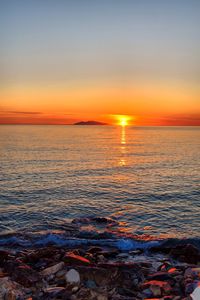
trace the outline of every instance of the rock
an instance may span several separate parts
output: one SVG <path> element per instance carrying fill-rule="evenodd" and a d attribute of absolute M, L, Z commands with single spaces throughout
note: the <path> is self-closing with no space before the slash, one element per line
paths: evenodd
<path fill-rule="evenodd" d="M 64 277 L 66 273 L 66 270 L 65 269 L 58 271 L 56 274 L 56 278 L 60 278 L 59 279 Z"/>
<path fill-rule="evenodd" d="M 105 293 L 103 293 L 93 290 L 90 291 L 91 298 L 88 299 L 104 300 L 108 300 L 108 295 Z"/>
<path fill-rule="evenodd" d="M 47 258 L 51 259 L 54 258 L 58 251 L 59 250 L 52 248 L 54 247 L 46 247 L 48 248 L 44 248 L 38 249 L 34 251 L 29 252 L 25 255 L 24 260 L 25 262 L 34 263 L 38 262 L 39 260 L 43 258 L 47 259 Z"/>
<path fill-rule="evenodd" d="M 117 254 L 117 259 L 119 259 L 128 258 L 129 256 L 129 254 L 127 253 L 121 253 Z"/>
<path fill-rule="evenodd" d="M 9 252 L 4 250 L 0 250 L 0 265 L 2 265 L 8 258 L 10 253 Z"/>
<path fill-rule="evenodd" d="M 26 287 L 29 287 L 33 285 L 39 281 L 40 281 L 40 275 L 36 271 L 31 268 L 27 266 L 17 266 L 13 271 L 12 275 L 12 279 L 17 282 L 21 284 Z"/>
<path fill-rule="evenodd" d="M 196 288 L 191 295 L 190 295 L 193 300 L 199 300 L 200 298 L 200 286 L 196 287 Z"/>
<path fill-rule="evenodd" d="M 187 295 L 191 294 L 194 290 L 196 286 L 193 282 L 189 282 L 191 283 L 186 283 L 185 286 L 185 294 Z"/>
<path fill-rule="evenodd" d="M 162 294 L 160 286 L 156 285 L 151 285 L 150 288 L 151 292 L 152 290 L 153 296 L 157 297 L 155 296 L 161 296 Z"/>
<path fill-rule="evenodd" d="M 118 287 L 118 290 L 119 294 L 125 296 L 132 297 L 136 296 L 136 292 L 129 289 L 120 287 L 119 289 Z"/>
<path fill-rule="evenodd" d="M 78 265 L 89 265 L 91 262 L 87 259 L 79 255 L 77 255 L 72 252 L 68 252 L 68 254 L 67 252 L 63 258 L 63 261 L 67 263 L 70 263 Z"/>
<path fill-rule="evenodd" d="M 88 280 L 85 282 L 85 286 L 88 288 L 92 289 L 97 287 L 96 283 L 94 283 L 96 282 L 92 280 Z"/>
<path fill-rule="evenodd" d="M 97 285 L 97 286 L 104 287 L 111 285 L 117 281 L 119 280 L 119 272 L 117 269 L 117 268 L 106 269 L 97 267 L 93 267 L 89 268 L 89 267 L 86 268 L 87 267 L 79 269 L 80 274 L 83 281 L 89 280 L 93 280 Z"/>
<path fill-rule="evenodd" d="M 0 278 L 0 299 L 13 300 L 18 299 L 16 298 L 23 299 L 24 299 L 24 294 L 22 286 L 17 283 L 13 281 L 8 277 L 3 277 L 5 278 Z"/>
<path fill-rule="evenodd" d="M 143 290 L 142 295 L 146 297 L 144 298 L 148 297 L 152 297 L 153 295 L 152 296 L 152 291 L 148 288 L 147 288 Z M 144 299 L 143 297 L 142 299 Z"/>
<path fill-rule="evenodd" d="M 153 284 L 153 286 L 157 286 L 161 288 L 161 289 L 164 293 L 164 295 L 168 294 L 166 295 L 170 294 L 171 290 L 172 292 L 172 289 L 168 282 L 156 280 L 151 280 L 147 282 L 146 282 L 143 284 L 142 284 L 141 288 L 143 289 L 150 288 Z"/>
<path fill-rule="evenodd" d="M 143 253 L 143 250 L 141 249 L 137 249 L 135 250 L 129 251 L 129 254 L 132 255 L 139 255 Z"/>
<path fill-rule="evenodd" d="M 64 262 L 61 262 L 57 264 L 47 268 L 41 271 L 40 274 L 43 276 L 48 276 L 56 273 L 61 270 L 64 266 Z"/>
<path fill-rule="evenodd" d="M 66 274 L 65 276 L 66 280 L 66 282 L 70 284 L 74 284 L 79 285 L 80 283 L 80 276 L 79 272 L 78 272 L 74 269 L 70 269 Z"/>
<path fill-rule="evenodd" d="M 79 289 L 79 287 L 78 286 L 74 286 L 72 289 L 72 293 L 76 293 Z"/>
<path fill-rule="evenodd" d="M 89 248 L 87 252 L 93 254 L 98 253 L 104 250 L 100 247 L 94 246 L 90 248 Z"/>
<path fill-rule="evenodd" d="M 9 276 L 8 275 L 8 274 L 4 272 L 2 268 L 0 268 L 0 278 L 5 277 Z"/>
<path fill-rule="evenodd" d="M 196 277 L 200 278 L 200 267 L 196 268 L 192 268 L 193 275 L 194 273 Z"/>
<path fill-rule="evenodd" d="M 175 258 L 181 261 L 192 264 L 197 264 L 200 259 L 200 254 L 198 248 L 190 244 L 186 244 L 188 245 L 177 245 L 175 248 L 171 249 L 170 253 L 169 254 Z"/>
<path fill-rule="evenodd" d="M 158 272 L 153 274 L 148 276 L 148 279 L 152 280 L 167 281 L 173 284 L 174 282 L 175 284 L 175 280 L 170 274 L 163 272 Z"/>
<path fill-rule="evenodd" d="M 47 288 L 43 290 L 44 292 L 44 298 L 48 298 L 49 299 L 54 298 L 55 300 L 55 297 L 59 299 L 60 299 L 61 295 L 62 297 L 64 293 L 65 295 L 67 291 L 66 290 L 64 287 L 50 287 L 52 288 Z"/>

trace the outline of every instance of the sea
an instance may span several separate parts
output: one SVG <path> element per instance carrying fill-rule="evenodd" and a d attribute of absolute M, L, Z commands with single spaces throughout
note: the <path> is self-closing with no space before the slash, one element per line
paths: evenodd
<path fill-rule="evenodd" d="M 125 126 L 26 125 L 1 125 L 0 131 L 0 247 L 12 248 L 23 247 L 38 247 L 51 244 L 56 245 L 106 244 L 115 246 L 122 249 L 134 249 L 141 245 L 145 247 L 171 239 L 192 240 L 199 243 L 200 239 L 200 127 L 147 127 Z"/>

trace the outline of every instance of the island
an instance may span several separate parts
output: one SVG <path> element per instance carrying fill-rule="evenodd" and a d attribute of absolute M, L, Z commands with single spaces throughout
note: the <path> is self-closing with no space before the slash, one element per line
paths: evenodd
<path fill-rule="evenodd" d="M 95 121 L 79 121 L 81 122 L 77 122 L 72 125 L 109 125 L 106 123 Z"/>

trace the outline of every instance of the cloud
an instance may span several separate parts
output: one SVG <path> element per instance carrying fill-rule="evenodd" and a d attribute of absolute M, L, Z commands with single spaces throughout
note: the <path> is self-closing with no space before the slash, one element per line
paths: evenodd
<path fill-rule="evenodd" d="M 39 115 L 44 114 L 42 112 L 38 112 L 24 111 L 4 111 L 4 113 L 17 114 L 32 115 Z"/>

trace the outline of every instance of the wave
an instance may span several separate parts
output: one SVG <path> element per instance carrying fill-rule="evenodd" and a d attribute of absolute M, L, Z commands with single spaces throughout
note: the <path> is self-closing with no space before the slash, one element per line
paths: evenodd
<path fill-rule="evenodd" d="M 184 238 L 180 239 L 167 237 L 154 236 L 141 234 L 142 235 L 133 234 L 121 231 L 120 224 L 121 223 L 111 218 L 103 217 L 85 217 L 72 220 L 72 223 L 65 223 L 57 221 L 47 224 L 47 230 L 35 227 L 35 231 L 22 230 L 17 232 L 5 232 L 0 235 L 0 248 L 20 249 L 23 248 L 35 248 L 48 246 L 67 247 L 72 248 L 82 246 L 97 246 L 112 247 L 122 251 L 139 250 L 147 251 L 156 247 L 172 247 L 178 244 L 192 244 L 200 249 L 200 238 Z"/>
<path fill-rule="evenodd" d="M 173 247 L 179 244 L 192 244 L 200 249 L 200 239 L 198 238 L 176 239 L 172 238 L 160 240 L 150 240 L 148 241 L 140 240 L 140 238 L 136 239 L 123 237 L 117 238 L 119 237 L 103 238 L 100 235 L 98 239 L 96 234 L 94 238 L 85 238 L 66 236 L 65 233 L 53 232 L 45 232 L 41 233 L 37 232 L 39 233 L 21 235 L 23 234 L 13 234 L 1 235 L 0 240 L 0 248 L 14 249 L 33 248 L 37 248 L 49 246 L 66 247 L 68 248 L 92 246 L 100 246 L 112 248 L 115 248 L 121 251 L 139 250 L 146 251 L 150 250 L 153 248 L 166 247 L 168 248 Z"/>

